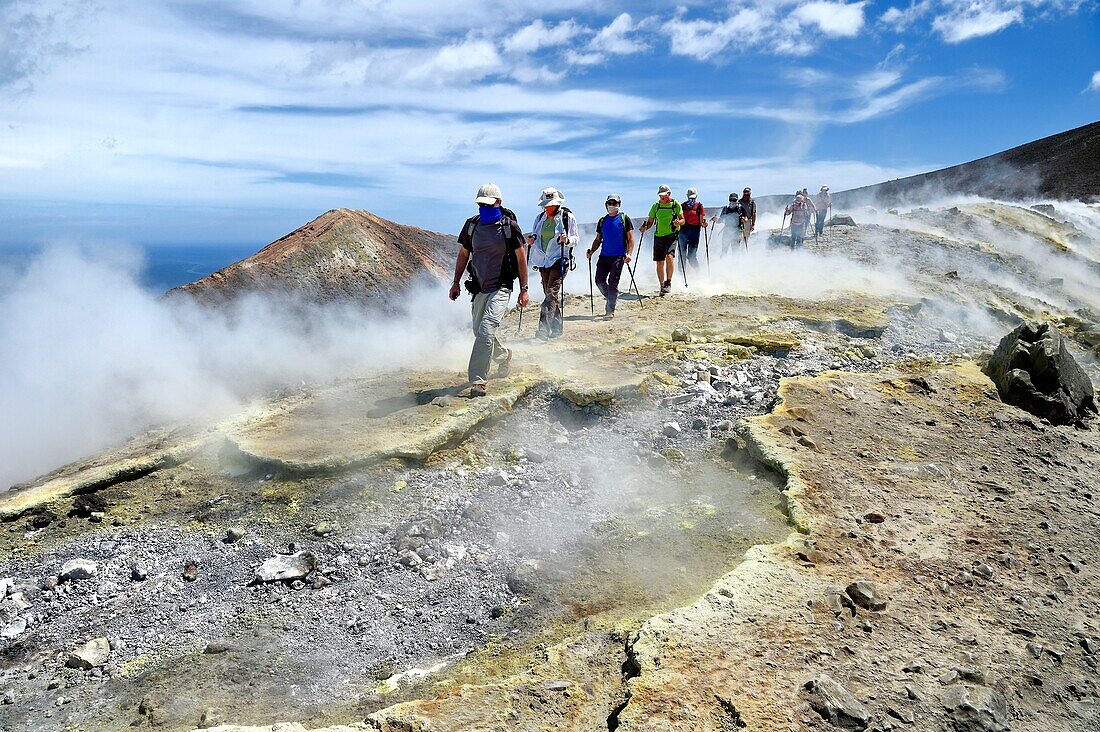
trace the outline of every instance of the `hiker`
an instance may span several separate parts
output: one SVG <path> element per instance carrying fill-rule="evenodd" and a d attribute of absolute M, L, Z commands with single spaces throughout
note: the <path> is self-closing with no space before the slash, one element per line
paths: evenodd
<path fill-rule="evenodd" d="M 591 246 L 585 253 L 589 261 L 597 250 L 602 250 L 597 260 L 595 279 L 596 286 L 605 298 L 605 317 L 614 318 L 618 295 L 618 287 L 623 267 L 629 265 L 632 259 L 634 246 L 634 227 L 631 218 L 621 211 L 621 198 L 616 194 L 610 194 L 605 201 L 606 215 L 600 218 L 596 225 L 596 234 Z"/>
<path fill-rule="evenodd" d="M 686 266 L 690 263 L 694 269 L 698 269 L 699 265 L 697 255 L 701 231 L 708 224 L 705 218 L 705 210 L 703 206 L 697 199 L 697 188 L 687 188 L 687 200 L 681 205 L 684 223 L 680 229 L 679 236 L 679 249 L 682 261 L 682 266 Z"/>
<path fill-rule="evenodd" d="M 559 337 L 563 331 L 562 312 L 562 302 L 564 295 L 564 279 L 571 263 L 572 249 L 579 241 L 575 219 L 569 209 L 563 206 L 564 197 L 557 189 L 548 188 L 543 191 L 538 204 L 543 210 L 536 216 L 531 231 L 526 237 L 530 264 L 540 273 L 544 296 L 540 311 L 540 318 L 536 336 L 543 340 Z"/>
<path fill-rule="evenodd" d="M 741 208 L 736 193 L 730 193 L 728 199 L 727 205 L 723 206 L 719 213 L 714 215 L 711 219 L 712 224 L 719 222 L 723 224 L 720 233 L 721 238 L 719 244 L 721 253 L 725 253 L 728 249 L 732 249 L 734 245 L 732 241 L 734 228 L 730 222 L 739 222 L 741 215 Z"/>
<path fill-rule="evenodd" d="M 466 220 L 459 236 L 459 247 L 449 299 L 455 301 L 460 293 L 460 281 L 464 271 L 469 271 L 470 277 L 464 284 L 472 296 L 472 327 L 475 338 L 468 366 L 471 397 L 484 396 L 491 361 L 497 361 L 499 375 L 507 376 L 513 352 L 502 346 L 496 336 L 497 330 L 507 311 L 515 280 L 519 278 L 520 288 L 517 304 L 521 309 L 529 304 L 527 259 L 523 244 L 523 237 L 514 213 L 502 206 L 502 193 L 498 186 L 490 183 L 479 187 L 475 201 L 479 207 L 478 214 Z"/>
<path fill-rule="evenodd" d="M 742 196 L 738 201 L 739 211 L 738 222 L 742 246 L 747 250 L 750 236 L 755 229 L 757 218 L 757 209 L 755 200 L 751 199 L 751 187 L 745 187 Z"/>
<path fill-rule="evenodd" d="M 798 248 L 803 245 L 807 228 L 812 218 L 813 210 L 813 203 L 800 192 L 795 197 L 795 201 L 785 208 L 785 216 L 789 215 L 791 219 L 791 248 Z"/>
<path fill-rule="evenodd" d="M 831 198 L 828 185 L 823 185 L 813 201 L 816 211 L 816 233 L 819 237 L 823 232 L 824 227 L 828 217 L 828 213 L 831 208 Z"/>
<path fill-rule="evenodd" d="M 674 200 L 669 185 L 660 185 L 658 192 L 658 201 L 652 205 L 647 219 L 640 228 L 642 234 L 655 227 L 653 242 L 653 259 L 655 263 L 658 280 L 661 284 L 660 295 L 665 296 L 671 292 L 674 269 L 674 257 L 677 244 L 679 227 L 683 225 L 684 221 L 681 204 Z"/>

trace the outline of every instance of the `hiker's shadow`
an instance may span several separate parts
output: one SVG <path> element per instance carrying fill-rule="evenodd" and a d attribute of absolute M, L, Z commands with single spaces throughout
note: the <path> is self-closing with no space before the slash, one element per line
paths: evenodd
<path fill-rule="evenodd" d="M 375 419 L 381 418 L 402 410 L 427 404 L 440 397 L 449 396 L 457 396 L 466 385 L 459 385 L 442 388 L 418 391 L 378 400 L 374 403 L 374 407 L 366 413 L 367 417 Z"/>

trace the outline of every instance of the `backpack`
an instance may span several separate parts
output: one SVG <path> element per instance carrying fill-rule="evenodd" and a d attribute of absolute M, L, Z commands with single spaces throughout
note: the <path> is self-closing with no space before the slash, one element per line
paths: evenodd
<path fill-rule="evenodd" d="M 627 215 L 621 211 L 616 215 L 620 220 L 623 227 L 624 247 L 626 243 L 626 236 L 627 232 L 626 227 Z M 608 218 L 608 213 L 603 216 L 596 222 L 596 232 L 602 236 L 602 228 L 604 223 Z"/>
<path fill-rule="evenodd" d="M 699 212 L 703 206 L 696 200 L 692 200 L 687 203 L 682 204 L 682 210 L 685 221 L 685 226 L 701 226 L 701 221 Z"/>
<path fill-rule="evenodd" d="M 668 206 L 666 206 L 658 201 L 656 205 L 658 211 L 668 209 L 672 210 L 674 213 L 675 207 L 679 204 L 675 200 L 671 200 Z M 670 227 L 673 234 L 677 234 L 680 228 L 678 225 L 670 224 Z M 683 208 L 681 204 L 681 209 L 683 214 Z"/>
<path fill-rule="evenodd" d="M 518 230 L 518 224 L 515 213 L 509 209 L 502 207 L 503 216 L 500 222 L 504 238 L 506 242 L 513 236 L 514 232 Z M 464 283 L 464 287 L 472 296 L 481 292 L 480 282 L 474 269 L 472 255 L 466 266 L 466 271 L 469 277 Z M 472 241 L 473 234 L 480 220 L 480 215 L 475 215 L 467 219 L 459 238 L 460 243 L 464 238 L 468 241 Z M 518 271 L 518 265 L 513 250 L 506 248 L 505 259 L 505 267 L 510 267 L 512 272 Z"/>

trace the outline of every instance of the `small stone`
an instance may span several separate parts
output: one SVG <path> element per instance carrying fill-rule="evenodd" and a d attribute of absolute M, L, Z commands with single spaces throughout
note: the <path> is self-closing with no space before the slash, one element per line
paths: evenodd
<path fill-rule="evenodd" d="M 399 553 L 398 562 L 403 565 L 409 567 L 419 567 L 423 562 L 422 558 L 414 551 L 405 549 Z"/>
<path fill-rule="evenodd" d="M 663 426 L 662 431 L 665 436 L 670 437 L 678 437 L 682 432 L 680 425 L 676 422 L 666 422 Z"/>
<path fill-rule="evenodd" d="M 852 583 L 845 588 L 845 592 L 857 606 L 868 610 L 877 611 L 885 610 L 887 603 L 884 597 L 880 595 L 874 583 L 869 580 L 861 579 Z"/>
<path fill-rule="evenodd" d="M 991 579 L 993 575 L 993 571 L 992 567 L 984 563 L 980 563 L 975 565 L 972 571 L 974 575 L 981 577 L 983 579 L 987 580 Z"/>
<path fill-rule="evenodd" d="M 341 527 L 338 524 L 325 521 L 320 521 L 312 527 L 312 533 L 317 536 L 322 537 L 330 535 L 339 531 Z"/>
<path fill-rule="evenodd" d="M 882 523 L 886 520 L 884 515 L 880 513 L 876 512 L 869 512 L 863 517 L 866 522 L 873 524 L 878 524 Z"/>
<path fill-rule="evenodd" d="M 1032 642 L 1028 642 L 1025 647 L 1028 652 L 1035 658 L 1037 659 L 1041 657 L 1043 652 L 1043 646 L 1039 644 Z"/>
<path fill-rule="evenodd" d="M 887 714 L 905 724 L 913 724 L 915 721 L 915 716 L 911 711 L 893 706 L 889 706 L 887 709 Z"/>
<path fill-rule="evenodd" d="M 83 670 L 87 670 L 104 665 L 108 660 L 111 649 L 110 645 L 106 638 L 96 638 L 75 649 L 70 654 L 66 662 L 66 667 Z"/>
<path fill-rule="evenodd" d="M 671 336 L 671 340 L 674 342 L 679 342 L 688 343 L 692 341 L 692 336 L 690 330 L 684 327 L 680 327 L 673 330 Z"/>
<path fill-rule="evenodd" d="M 979 685 L 971 686 L 956 684 L 945 690 L 941 699 L 951 721 L 958 732 L 1007 732 L 1009 728 L 1007 721 L 1008 711 L 1007 702 L 1002 694 L 993 688 Z"/>
<path fill-rule="evenodd" d="M 944 684 L 953 684 L 958 680 L 959 674 L 957 670 L 952 669 L 945 672 L 938 677 L 938 681 Z"/>
<path fill-rule="evenodd" d="M 234 646 L 227 640 L 216 640 L 208 643 L 205 647 L 203 653 L 209 655 L 218 655 L 229 651 L 234 650 Z"/>
<path fill-rule="evenodd" d="M 74 580 L 79 580 L 90 579 L 98 574 L 98 567 L 96 563 L 90 560 L 78 558 L 67 561 L 62 565 L 59 577 L 61 582 L 66 582 Z"/>
<path fill-rule="evenodd" d="M 702 430 L 708 427 L 708 422 L 706 418 L 697 416 L 693 418 L 692 423 L 692 428 L 696 430 Z"/>
<path fill-rule="evenodd" d="M 222 541 L 227 544 L 232 544 L 238 542 L 244 537 L 245 533 L 244 529 L 239 527 L 228 527 L 225 536 Z"/>
<path fill-rule="evenodd" d="M 902 670 L 907 673 L 920 673 L 923 669 L 923 662 L 917 659 L 908 661 L 903 667 Z"/>
<path fill-rule="evenodd" d="M 904 687 L 906 692 L 907 698 L 911 700 L 918 701 L 922 700 L 922 696 L 916 689 L 914 686 L 908 684 Z"/>
<path fill-rule="evenodd" d="M 220 708 L 210 707 L 204 711 L 200 719 L 199 728 L 206 729 L 216 727 L 222 724 L 224 720 L 224 716 Z"/>
<path fill-rule="evenodd" d="M 507 585 L 512 592 L 517 595 L 530 595 L 534 593 L 540 582 L 540 566 L 537 560 L 522 560 L 507 578 Z"/>
<path fill-rule="evenodd" d="M 867 729 L 871 716 L 867 708 L 839 683 L 826 674 L 822 674 L 803 685 L 810 693 L 810 705 L 826 720 L 836 726 L 857 731 Z"/>
<path fill-rule="evenodd" d="M 9 640 L 13 639 L 25 632 L 27 625 L 27 619 L 20 617 L 14 620 L 3 628 L 0 632 L 0 637 Z"/>
<path fill-rule="evenodd" d="M 696 381 L 706 383 L 711 383 L 712 379 L 712 376 L 710 372 L 701 370 L 696 372 Z"/>
<path fill-rule="evenodd" d="M 198 567 L 196 561 L 190 560 L 186 562 L 183 572 L 183 579 L 187 581 L 195 581 L 198 577 Z"/>
<path fill-rule="evenodd" d="M 316 560 L 313 554 L 307 551 L 303 551 L 292 555 L 277 555 L 263 562 L 256 571 L 253 584 L 281 581 L 291 581 L 303 578 L 316 568 Z"/>
<path fill-rule="evenodd" d="M 130 576 L 132 581 L 145 581 L 148 577 L 148 571 L 144 564 L 136 561 L 131 567 Z"/>

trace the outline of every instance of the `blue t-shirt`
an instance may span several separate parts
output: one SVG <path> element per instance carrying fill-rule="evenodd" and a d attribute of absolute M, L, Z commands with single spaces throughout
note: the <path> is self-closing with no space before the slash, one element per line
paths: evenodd
<path fill-rule="evenodd" d="M 633 225 L 630 217 L 625 214 L 619 214 L 614 216 L 607 215 L 602 218 L 600 228 L 601 238 L 601 255 L 617 257 L 626 255 L 626 232 L 633 231 Z"/>

